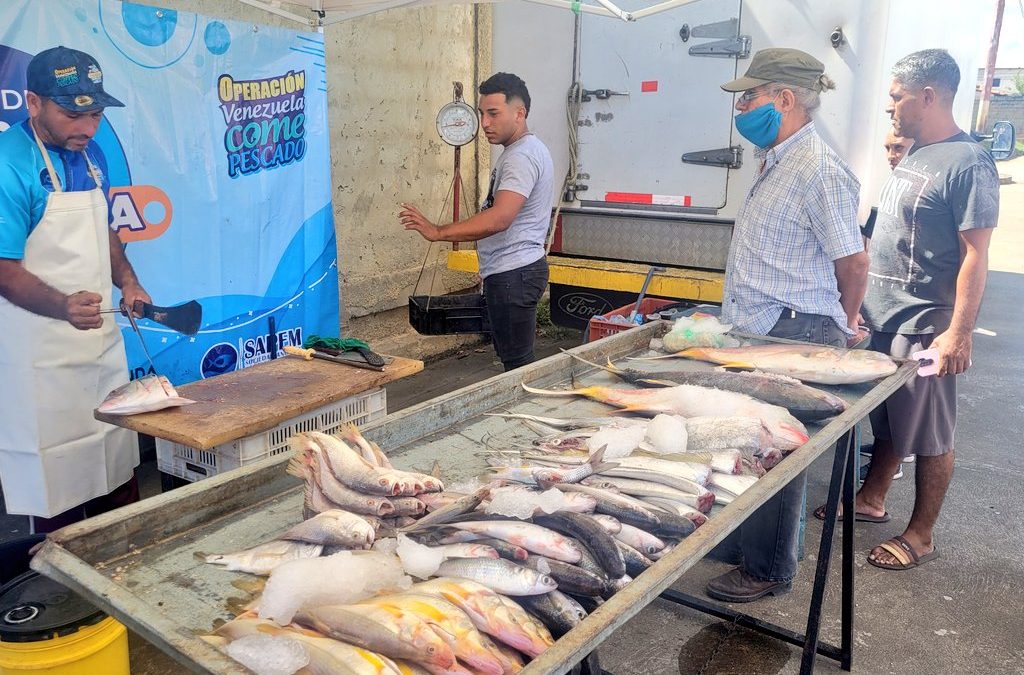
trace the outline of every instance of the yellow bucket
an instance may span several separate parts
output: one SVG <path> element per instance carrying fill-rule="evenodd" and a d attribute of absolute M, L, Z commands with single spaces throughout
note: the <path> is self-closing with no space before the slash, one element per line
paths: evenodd
<path fill-rule="evenodd" d="M 129 675 L 128 641 L 126 628 L 56 582 L 29 571 L 0 588 L 0 675 L 23 673 L 54 675 Z"/>

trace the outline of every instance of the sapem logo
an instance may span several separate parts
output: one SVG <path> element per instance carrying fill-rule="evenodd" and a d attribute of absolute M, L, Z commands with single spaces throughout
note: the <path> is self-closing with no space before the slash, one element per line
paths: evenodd
<path fill-rule="evenodd" d="M 274 334 L 273 346 L 270 335 L 261 335 L 239 341 L 239 352 L 241 356 L 241 367 L 246 367 L 270 360 L 272 351 L 276 352 L 275 357 L 281 357 L 285 355 L 282 347 L 291 345 L 301 347 L 302 343 L 302 327 L 296 327 L 281 330 Z"/>

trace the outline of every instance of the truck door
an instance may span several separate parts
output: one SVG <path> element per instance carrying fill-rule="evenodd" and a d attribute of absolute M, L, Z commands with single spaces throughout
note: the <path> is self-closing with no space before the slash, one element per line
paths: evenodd
<path fill-rule="evenodd" d="M 739 147 L 732 147 L 733 95 L 721 90 L 719 85 L 736 77 L 738 59 L 747 59 L 751 42 L 739 32 L 741 0 L 703 0 L 630 23 L 584 14 L 581 32 L 580 79 L 585 95 L 580 109 L 579 144 L 580 190 L 576 193 L 582 207 L 608 207 L 712 215 L 726 203 L 729 166 L 736 168 L 741 160 Z M 650 3 L 626 1 L 618 5 L 628 11 Z"/>

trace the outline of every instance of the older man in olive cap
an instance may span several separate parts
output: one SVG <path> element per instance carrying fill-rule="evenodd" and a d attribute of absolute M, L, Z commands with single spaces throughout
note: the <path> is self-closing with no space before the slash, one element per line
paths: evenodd
<path fill-rule="evenodd" d="M 726 91 L 744 93 L 737 99 L 735 123 L 740 135 L 755 145 L 760 167 L 736 221 L 726 269 L 722 318 L 740 331 L 843 347 L 857 332 L 858 315 L 866 286 L 868 263 L 857 221 L 859 183 L 851 170 L 817 134 L 812 116 L 820 104 L 819 93 L 835 86 L 818 59 L 795 49 L 765 49 L 755 54 L 745 76 L 721 86 Z M 804 506 L 806 477 L 802 474 L 749 518 L 730 542 L 743 552 L 740 566 L 708 583 L 707 594 L 729 602 L 746 602 L 789 591 L 797 570 L 800 514 Z"/>

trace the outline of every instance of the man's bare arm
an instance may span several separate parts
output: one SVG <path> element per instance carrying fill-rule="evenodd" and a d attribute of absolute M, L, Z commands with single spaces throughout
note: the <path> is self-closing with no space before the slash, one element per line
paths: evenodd
<path fill-rule="evenodd" d="M 939 375 L 958 374 L 966 371 L 970 367 L 973 334 L 985 287 L 988 269 L 988 249 L 993 231 L 992 227 L 966 230 L 960 233 L 962 260 L 957 276 L 955 297 L 952 321 L 948 329 L 933 340 L 932 347 L 939 350 Z"/>
<path fill-rule="evenodd" d="M 439 227 L 430 222 L 415 206 L 404 204 L 400 216 L 400 220 L 406 229 L 416 230 L 425 238 L 430 241 L 464 242 L 475 241 L 494 235 L 507 229 L 525 204 L 526 198 L 518 193 L 506 190 L 500 190 L 495 194 L 494 205 L 462 221 Z"/>
<path fill-rule="evenodd" d="M 840 258 L 834 261 L 835 271 L 841 304 L 847 317 L 847 326 L 856 333 L 858 329 L 857 321 L 867 286 L 867 275 L 869 264 L 869 258 L 865 250 L 851 255 Z"/>
<path fill-rule="evenodd" d="M 98 328 L 102 325 L 102 317 L 99 313 L 101 298 L 99 294 L 83 290 L 67 296 L 24 268 L 21 260 L 0 259 L 0 294 L 13 304 L 38 315 L 65 321 L 82 330 Z"/>
<path fill-rule="evenodd" d="M 122 244 L 114 231 L 109 230 L 109 238 L 112 283 L 121 290 L 125 307 L 133 308 L 136 301 L 151 303 L 151 299 L 147 292 L 141 286 L 132 266 L 125 255 Z"/>

